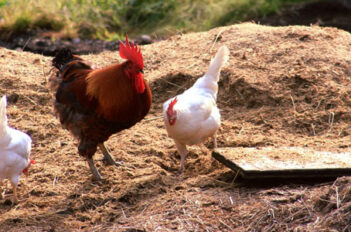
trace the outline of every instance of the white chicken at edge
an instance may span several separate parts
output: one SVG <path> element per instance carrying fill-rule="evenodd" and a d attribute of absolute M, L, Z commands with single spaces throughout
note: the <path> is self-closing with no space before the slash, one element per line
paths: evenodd
<path fill-rule="evenodd" d="M 31 138 L 25 133 L 15 129 L 8 126 L 8 121 L 6 113 L 7 100 L 5 95 L 0 99 L 0 188 L 4 179 L 9 179 L 12 185 L 13 191 L 13 203 L 18 203 L 17 192 L 17 187 L 20 175 L 23 173 L 27 176 L 29 167 L 34 161 L 29 159 L 31 148 Z"/>
<path fill-rule="evenodd" d="M 163 114 L 165 126 L 169 137 L 173 138 L 174 141 L 181 158 L 178 174 L 182 173 L 184 166 L 184 162 L 188 151 L 186 147 L 188 145 L 193 145 L 202 143 L 209 137 L 213 137 L 215 150 L 217 147 L 216 134 L 221 122 L 221 116 L 216 104 L 219 77 L 221 68 L 229 59 L 229 49 L 225 46 L 221 46 L 211 62 L 205 75 L 198 79 L 193 86 L 182 93 L 166 101 L 163 105 Z"/>

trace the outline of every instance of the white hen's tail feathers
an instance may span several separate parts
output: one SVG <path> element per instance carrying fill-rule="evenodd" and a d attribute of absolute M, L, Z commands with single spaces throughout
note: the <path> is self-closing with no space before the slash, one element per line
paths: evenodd
<path fill-rule="evenodd" d="M 214 81 L 218 82 L 219 78 L 219 73 L 222 66 L 228 61 L 229 57 L 229 51 L 227 47 L 226 46 L 222 46 L 222 48 L 221 46 L 213 59 L 212 59 L 209 67 L 207 72 L 206 72 L 205 76 L 209 78 L 215 78 Z"/>
<path fill-rule="evenodd" d="M 7 102 L 6 95 L 5 95 L 1 98 L 0 103 L 0 137 L 5 136 L 7 133 L 8 123 L 6 107 L 7 107 Z"/>

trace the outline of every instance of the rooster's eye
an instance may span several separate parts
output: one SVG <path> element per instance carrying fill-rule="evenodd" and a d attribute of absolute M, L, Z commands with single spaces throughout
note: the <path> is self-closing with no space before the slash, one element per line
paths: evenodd
<path fill-rule="evenodd" d="M 143 69 L 140 69 L 139 72 L 144 74 L 144 73 Z"/>

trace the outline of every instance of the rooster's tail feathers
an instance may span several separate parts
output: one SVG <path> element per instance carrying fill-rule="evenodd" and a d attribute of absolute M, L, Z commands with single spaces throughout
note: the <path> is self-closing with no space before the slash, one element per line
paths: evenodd
<path fill-rule="evenodd" d="M 53 72 L 53 74 L 49 77 L 49 81 L 48 86 L 52 91 L 56 93 L 61 83 L 64 78 L 65 77 L 61 75 L 64 70 L 69 67 L 72 72 L 72 70 L 87 69 L 91 69 L 90 65 L 84 62 L 84 60 L 78 56 L 73 54 L 71 50 L 68 48 L 63 48 L 57 52 L 53 60 L 52 61 L 52 66 L 56 68 L 58 72 Z M 77 61 L 75 62 L 73 64 L 73 61 Z"/>
<path fill-rule="evenodd" d="M 6 95 L 5 95 L 1 98 L 0 103 L 0 136 L 5 135 L 7 132 L 8 122 L 6 109 L 7 105 L 7 102 Z"/>
<path fill-rule="evenodd" d="M 225 45 L 221 47 L 220 47 L 215 56 L 211 61 L 210 65 L 207 72 L 206 71 L 206 76 L 210 76 L 217 79 L 215 80 L 218 81 L 219 75 L 220 70 L 223 65 L 228 61 L 229 57 L 229 50 Z"/>
<path fill-rule="evenodd" d="M 64 49 L 59 50 L 52 61 L 52 65 L 58 69 L 61 70 L 63 66 L 64 66 L 71 61 L 75 59 L 75 58 L 70 49 L 66 48 L 62 48 Z"/>

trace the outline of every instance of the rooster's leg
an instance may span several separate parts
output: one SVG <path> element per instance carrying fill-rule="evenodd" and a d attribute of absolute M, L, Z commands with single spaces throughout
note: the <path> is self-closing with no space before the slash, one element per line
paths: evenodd
<path fill-rule="evenodd" d="M 100 181 L 102 179 L 97 169 L 96 168 L 96 167 L 92 158 L 90 158 L 87 160 L 94 179 Z"/>
<path fill-rule="evenodd" d="M 184 166 L 185 159 L 188 151 L 187 152 L 186 145 L 176 142 L 175 142 L 177 149 L 181 157 L 180 166 L 180 167 L 178 171 L 178 175 L 180 175 L 182 173 Z"/>
<path fill-rule="evenodd" d="M 122 164 L 118 163 L 113 159 L 105 145 L 102 143 L 98 144 L 98 145 L 102 152 L 104 156 L 104 160 L 108 163 L 106 164 L 118 166 Z"/>

